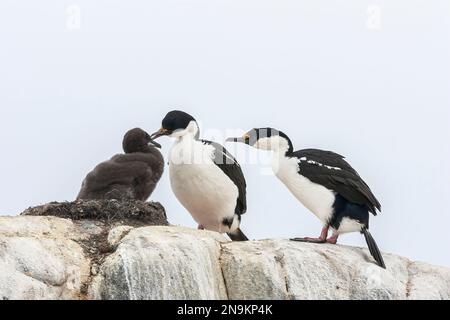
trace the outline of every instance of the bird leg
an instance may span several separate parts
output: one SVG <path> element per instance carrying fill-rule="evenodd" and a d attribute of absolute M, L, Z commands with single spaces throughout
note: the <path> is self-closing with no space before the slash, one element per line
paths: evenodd
<path fill-rule="evenodd" d="M 305 242 L 314 243 L 326 243 L 328 234 L 329 226 L 325 226 L 324 228 L 323 226 L 320 236 L 317 238 L 306 237 L 302 238 L 295 238 L 289 240 L 293 241 Z"/>
<path fill-rule="evenodd" d="M 203 225 L 199 224 L 198 226 L 198 230 L 205 230 L 205 227 Z"/>
<path fill-rule="evenodd" d="M 338 235 L 339 234 L 333 234 L 331 237 L 326 240 L 326 243 L 332 244 L 336 244 L 337 243 Z"/>

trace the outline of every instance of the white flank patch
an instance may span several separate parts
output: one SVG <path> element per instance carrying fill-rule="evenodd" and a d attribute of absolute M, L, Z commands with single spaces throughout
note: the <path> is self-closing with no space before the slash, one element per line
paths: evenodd
<path fill-rule="evenodd" d="M 338 234 L 348 233 L 352 232 L 361 231 L 361 229 L 363 226 L 361 223 L 356 220 L 351 219 L 347 217 L 343 218 L 339 226 L 339 228 L 340 229 L 336 230 Z"/>

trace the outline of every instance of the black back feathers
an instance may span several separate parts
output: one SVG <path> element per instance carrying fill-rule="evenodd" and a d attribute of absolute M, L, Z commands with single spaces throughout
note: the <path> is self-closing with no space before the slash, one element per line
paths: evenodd
<path fill-rule="evenodd" d="M 326 151 L 315 149 L 307 149 L 294 152 L 290 155 L 299 158 L 299 173 L 310 180 L 338 193 L 347 200 L 353 203 L 367 206 L 368 210 L 376 216 L 377 210 L 381 211 L 381 205 L 372 192 L 369 187 L 362 179 L 356 171 L 345 161 L 343 156 L 330 151 Z"/>

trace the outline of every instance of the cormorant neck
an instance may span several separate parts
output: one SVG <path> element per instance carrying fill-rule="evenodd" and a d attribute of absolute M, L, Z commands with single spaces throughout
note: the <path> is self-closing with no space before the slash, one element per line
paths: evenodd
<path fill-rule="evenodd" d="M 272 147 L 272 149 L 274 153 L 277 157 L 284 156 L 288 157 L 289 156 L 293 154 L 293 146 L 291 141 L 287 135 L 280 133 L 280 135 L 276 147 Z"/>
<path fill-rule="evenodd" d="M 191 140 L 199 140 L 200 132 L 199 128 L 196 121 L 191 121 L 187 127 L 183 130 L 172 134 L 172 137 L 178 138 L 176 139 L 180 141 L 186 139 Z"/>

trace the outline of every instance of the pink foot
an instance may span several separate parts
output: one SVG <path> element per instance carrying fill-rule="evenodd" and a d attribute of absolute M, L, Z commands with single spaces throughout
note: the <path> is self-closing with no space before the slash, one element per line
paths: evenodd
<path fill-rule="evenodd" d="M 327 239 L 329 227 L 327 226 L 322 229 L 321 234 L 318 238 L 307 237 L 299 238 L 295 238 L 289 240 L 293 241 L 305 242 L 314 243 L 326 243 L 327 241 Z"/>
<path fill-rule="evenodd" d="M 289 240 L 294 241 L 303 242 L 314 243 L 324 243 L 327 241 L 324 239 L 318 238 L 304 237 L 302 238 L 293 238 Z"/>

